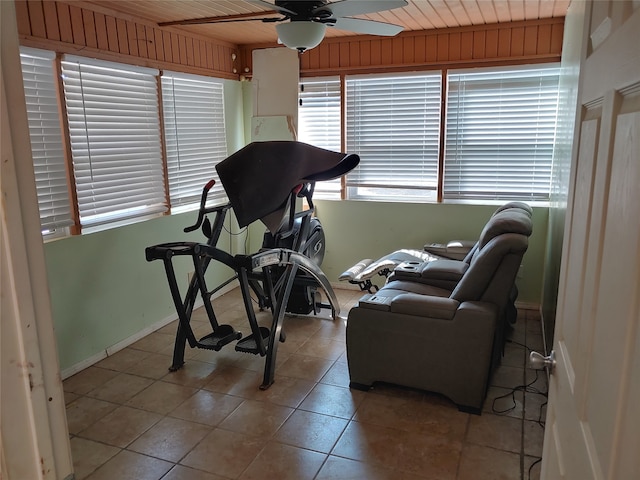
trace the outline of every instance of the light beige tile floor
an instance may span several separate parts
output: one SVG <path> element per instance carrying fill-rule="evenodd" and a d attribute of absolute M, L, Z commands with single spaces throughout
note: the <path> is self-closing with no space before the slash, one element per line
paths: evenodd
<path fill-rule="evenodd" d="M 188 480 L 253 479 L 304 480 L 355 479 L 518 480 L 539 479 L 546 397 L 535 392 L 546 392 L 546 378 L 525 367 L 529 349 L 543 351 L 539 315 L 532 311 L 522 311 L 507 343 L 501 366 L 495 372 L 481 416 L 462 413 L 449 401 L 439 395 L 380 384 L 368 392 L 350 390 L 346 356 L 344 320 L 331 321 L 327 310 L 317 317 L 286 317 L 284 328 L 288 339 L 279 346 L 275 383 L 265 391 L 260 390 L 264 358 L 234 351 L 232 344 L 217 352 L 187 349 L 184 368 L 169 373 L 176 323 L 172 323 L 63 382 L 76 480 Z M 248 329 L 238 288 L 214 301 L 214 309 L 222 323 L 230 323 L 245 333 Z M 336 290 L 344 315 L 362 294 L 351 290 Z M 194 329 L 206 335 L 205 311 L 197 310 L 191 319 Z"/>

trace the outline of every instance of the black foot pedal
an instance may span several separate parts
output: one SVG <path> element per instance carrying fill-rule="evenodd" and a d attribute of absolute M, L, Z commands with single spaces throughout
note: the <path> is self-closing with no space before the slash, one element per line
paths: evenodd
<path fill-rule="evenodd" d="M 203 337 L 198 342 L 197 347 L 207 349 L 218 351 L 227 344 L 233 341 L 240 339 L 242 336 L 241 332 L 235 331 L 232 326 L 223 324 L 218 326 L 218 327 L 214 332 Z"/>
<path fill-rule="evenodd" d="M 242 339 L 236 344 L 235 349 L 237 351 L 247 353 L 258 354 L 260 353 L 257 342 L 253 334 Z M 270 337 L 270 330 L 266 327 L 259 327 L 260 333 L 264 342 L 266 340 Z"/>

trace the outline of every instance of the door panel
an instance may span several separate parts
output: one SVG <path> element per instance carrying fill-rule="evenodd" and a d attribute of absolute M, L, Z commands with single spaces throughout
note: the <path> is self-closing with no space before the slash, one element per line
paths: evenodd
<path fill-rule="evenodd" d="M 560 280 L 554 347 L 558 364 L 550 378 L 550 390 L 541 478 L 550 480 L 627 479 L 640 478 L 640 408 L 640 209 L 640 40 L 640 13 L 639 2 L 615 1 L 599 1 L 586 4 L 584 30 L 590 34 L 585 39 L 580 71 L 581 87 L 579 98 L 581 117 L 577 125 L 573 171 Z"/>

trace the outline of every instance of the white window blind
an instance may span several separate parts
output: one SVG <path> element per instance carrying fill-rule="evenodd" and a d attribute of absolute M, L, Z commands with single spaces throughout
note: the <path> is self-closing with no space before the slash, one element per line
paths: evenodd
<path fill-rule="evenodd" d="M 164 72 L 162 78 L 162 91 L 164 118 L 165 139 L 170 197 L 172 208 L 188 205 L 197 206 L 204 186 L 211 178 L 216 180 L 215 186 L 209 193 L 210 204 L 226 202 L 226 195 L 215 169 L 215 165 L 227 157 L 227 151 L 224 112 L 223 84 L 207 77 L 168 72 Z"/>
<path fill-rule="evenodd" d="M 306 78 L 301 81 L 300 86 L 298 116 L 298 137 L 299 141 L 337 152 L 341 152 L 341 89 L 339 77 L 319 77 L 317 78 Z M 314 198 L 340 200 L 341 178 L 328 181 L 317 182 L 315 186 Z"/>
<path fill-rule="evenodd" d="M 548 201 L 550 188 L 551 168 L 558 101 L 558 79 L 559 69 L 555 66 L 539 66 L 481 69 L 453 72 L 448 75 L 447 111 L 445 153 L 444 198 L 449 199 Z"/>
<path fill-rule="evenodd" d="M 155 70 L 65 55 L 62 65 L 64 90 L 67 112 L 81 226 L 92 226 L 167 211 L 161 154 L 157 75 Z"/>
<path fill-rule="evenodd" d="M 33 160 L 41 226 L 44 235 L 56 234 L 62 229 L 73 224 L 72 214 L 59 115 L 56 87 L 56 78 L 54 65 L 55 53 L 51 52 L 23 47 L 20 54 L 31 145 Z"/>
<path fill-rule="evenodd" d="M 346 151 L 360 155 L 361 159 L 359 166 L 347 175 L 348 194 L 350 198 L 421 200 L 435 199 L 436 195 L 440 126 L 441 72 L 387 76 L 374 75 L 346 77 Z"/>

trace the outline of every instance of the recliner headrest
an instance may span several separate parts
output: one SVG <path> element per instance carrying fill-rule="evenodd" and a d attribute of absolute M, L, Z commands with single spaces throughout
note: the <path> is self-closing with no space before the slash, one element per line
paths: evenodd
<path fill-rule="evenodd" d="M 493 215 L 494 215 L 505 210 L 512 209 L 517 209 L 527 213 L 531 217 L 533 213 L 532 207 L 523 202 L 513 201 L 505 204 L 496 209 Z"/>
<path fill-rule="evenodd" d="M 532 232 L 532 221 L 529 215 L 524 211 L 514 208 L 501 211 L 493 215 L 489 220 L 483 229 L 480 235 L 478 245 L 481 250 L 492 238 L 505 233 L 515 233 L 530 236 Z"/>

